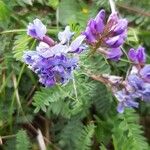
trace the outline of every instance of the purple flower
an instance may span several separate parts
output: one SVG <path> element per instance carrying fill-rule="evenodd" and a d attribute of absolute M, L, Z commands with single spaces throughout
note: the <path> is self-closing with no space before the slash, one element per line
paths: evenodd
<path fill-rule="evenodd" d="M 55 45 L 51 47 L 45 43 L 41 42 L 40 42 L 39 46 L 36 48 L 37 52 L 42 56 L 45 58 L 47 58 L 55 56 L 60 56 L 62 54 L 66 54 L 69 50 L 67 46 L 65 45 L 60 44 L 60 43 Z"/>
<path fill-rule="evenodd" d="M 32 22 L 34 23 L 29 23 L 29 24 L 27 28 L 27 34 L 34 38 L 36 38 L 42 40 L 43 40 L 44 37 L 47 31 L 46 26 L 38 19 L 36 19 Z"/>
<path fill-rule="evenodd" d="M 102 33 L 104 29 L 105 25 L 104 23 L 105 19 L 105 10 L 101 10 L 97 15 L 94 20 L 95 24 L 96 33 Z"/>
<path fill-rule="evenodd" d="M 150 84 L 149 83 L 145 83 L 144 86 L 144 90 L 140 93 L 142 93 L 142 99 L 145 101 L 150 101 Z"/>
<path fill-rule="evenodd" d="M 81 35 L 79 36 L 73 41 L 72 42 L 70 45 L 69 50 L 69 52 L 74 53 L 80 53 L 87 48 L 87 45 L 81 43 L 84 41 L 85 37 L 84 35 Z"/>
<path fill-rule="evenodd" d="M 43 42 L 40 42 L 39 47 L 38 45 L 36 49 L 38 53 L 42 56 L 46 58 L 51 57 L 55 56 L 53 55 L 57 56 L 55 55 L 60 56 L 61 54 L 74 53 L 80 53 L 88 47 L 84 44 L 82 44 L 83 40 L 84 40 L 85 36 L 81 35 L 82 36 L 78 36 L 69 46 L 67 43 L 67 45 L 59 43 L 55 45 L 50 47 L 49 45 Z"/>
<path fill-rule="evenodd" d="M 118 61 L 123 54 L 120 48 L 113 48 L 107 51 L 107 59 L 110 59 L 114 61 Z"/>
<path fill-rule="evenodd" d="M 128 21 L 125 19 L 119 19 L 118 15 L 115 11 L 115 13 L 112 13 L 109 17 L 107 23 L 109 26 L 110 31 L 113 32 L 114 35 L 119 35 L 125 32 L 128 32 L 126 31 L 127 29 Z"/>
<path fill-rule="evenodd" d="M 126 19 L 119 19 L 117 23 L 115 23 L 117 24 L 113 26 L 113 33 L 117 35 L 120 34 L 124 33 L 125 31 L 126 33 L 128 23 Z"/>
<path fill-rule="evenodd" d="M 49 43 L 44 41 L 49 41 L 47 36 L 45 34 L 44 37 L 36 48 L 36 51 L 26 51 L 23 56 L 23 61 L 27 64 L 29 68 L 37 74 L 41 83 L 48 87 L 55 85 L 56 83 L 63 84 L 67 83 L 72 77 L 72 74 L 74 70 L 78 67 L 78 56 L 75 57 L 72 53 L 79 53 L 83 51 L 86 47 L 84 43 L 83 45 L 82 43 L 86 37 L 83 35 L 78 36 L 75 40 L 71 42 L 71 39 L 73 34 L 74 33 L 70 32 L 70 28 L 71 27 L 67 26 L 64 31 L 59 33 L 58 35 L 59 37 L 60 43 L 54 45 L 50 45 Z"/>
<path fill-rule="evenodd" d="M 129 75 L 127 79 L 128 83 L 130 86 L 131 87 L 132 87 L 134 91 L 139 91 L 143 90 L 144 82 L 139 76 L 135 74 L 130 74 L 132 75 Z"/>
<path fill-rule="evenodd" d="M 24 52 L 23 59 L 24 62 L 29 65 L 32 65 L 35 59 L 37 59 L 37 52 L 35 51 L 26 51 L 28 52 Z"/>
<path fill-rule="evenodd" d="M 24 60 L 29 66 L 29 68 L 37 74 L 39 78 L 39 82 L 40 82 L 46 86 L 49 87 L 54 85 L 57 83 L 65 84 L 66 83 L 72 78 L 72 71 L 77 68 L 78 58 L 73 58 L 65 57 L 67 56 L 60 54 L 62 55 L 56 56 L 56 55 L 52 57 L 45 57 L 41 56 L 38 52 L 33 53 L 32 51 L 26 51 L 24 55 Z"/>
<path fill-rule="evenodd" d="M 55 44 L 54 40 L 46 35 L 45 35 L 47 31 L 46 26 L 38 19 L 36 19 L 32 22 L 34 23 L 29 23 L 28 27 L 27 28 L 27 34 L 32 37 L 44 42 L 45 43 L 46 43 L 50 46 L 54 46 Z"/>
<path fill-rule="evenodd" d="M 111 37 L 105 40 L 105 42 L 107 46 L 112 48 L 116 48 L 122 45 L 124 42 L 126 38 L 126 33 L 124 33 L 113 37 Z"/>
<path fill-rule="evenodd" d="M 124 43 L 127 33 L 127 24 L 128 24 L 126 19 L 119 19 L 116 13 L 111 14 L 106 24 L 105 21 L 105 11 L 103 10 L 101 10 L 98 14 L 95 19 L 90 19 L 87 25 L 85 32 L 82 33 L 86 36 L 86 38 L 88 43 L 92 45 L 96 43 L 96 44 L 100 42 L 102 46 L 106 45 L 110 48 L 115 48 L 120 46 Z"/>
<path fill-rule="evenodd" d="M 115 95 L 117 99 L 119 102 L 117 109 L 117 110 L 119 113 L 123 113 L 124 112 L 124 108 L 127 107 L 132 108 L 133 107 L 137 108 L 138 106 L 138 102 L 134 101 L 135 100 L 131 97 L 133 96 L 128 94 L 123 90 L 116 92 Z"/>
<path fill-rule="evenodd" d="M 115 61 L 119 59 L 122 54 L 121 49 L 119 48 L 124 42 L 127 36 L 127 25 L 128 23 L 126 19 L 119 19 L 117 13 L 112 13 L 109 17 L 106 23 L 105 19 L 106 21 L 105 15 L 105 11 L 103 10 L 102 9 L 94 19 L 90 19 L 84 32 L 83 31 L 83 35 L 85 35 L 86 42 L 92 46 L 93 47 L 97 49 L 101 47 L 107 51 L 108 51 L 109 55 L 106 57 Z M 112 52 L 116 52 L 115 53 L 113 56 Z M 116 49 L 116 50 L 114 49 L 115 47 Z M 118 51 L 118 55 L 117 53 Z"/>
<path fill-rule="evenodd" d="M 140 46 L 136 49 L 138 50 L 136 50 L 132 48 L 129 50 L 128 55 L 130 60 L 136 64 L 143 64 L 147 61 L 146 60 L 145 48 Z"/>
<path fill-rule="evenodd" d="M 150 83 L 150 65 L 145 65 L 140 71 L 141 78 L 145 81 Z"/>
<path fill-rule="evenodd" d="M 87 25 L 85 32 L 82 34 L 86 36 L 87 43 L 88 43 L 92 45 L 96 43 L 97 43 L 97 41 L 96 37 L 92 32 L 90 27 L 88 26 Z"/>
<path fill-rule="evenodd" d="M 63 32 L 59 32 L 58 34 L 58 38 L 61 42 L 61 44 L 64 44 L 69 42 L 74 34 L 75 33 L 70 31 L 70 26 L 66 26 L 64 31 Z"/>

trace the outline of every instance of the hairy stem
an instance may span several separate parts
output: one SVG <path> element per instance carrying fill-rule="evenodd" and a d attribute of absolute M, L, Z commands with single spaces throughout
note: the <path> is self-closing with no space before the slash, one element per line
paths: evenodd
<path fill-rule="evenodd" d="M 112 13 L 116 12 L 116 9 L 114 0 L 109 0 L 110 5 Z"/>

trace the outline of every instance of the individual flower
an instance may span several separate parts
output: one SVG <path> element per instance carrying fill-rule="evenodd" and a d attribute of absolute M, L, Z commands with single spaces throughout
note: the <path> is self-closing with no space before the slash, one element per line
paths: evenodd
<path fill-rule="evenodd" d="M 32 22 L 34 23 L 29 23 L 28 27 L 27 28 L 27 34 L 34 38 L 36 38 L 42 40 L 43 40 L 44 37 L 47 31 L 46 26 L 40 21 L 42 20 L 36 19 Z"/>
<path fill-rule="evenodd" d="M 127 81 L 130 86 L 130 88 L 131 86 L 134 91 L 139 91 L 143 90 L 144 81 L 136 74 L 132 74 L 128 76 Z"/>
<path fill-rule="evenodd" d="M 57 44 L 51 47 L 47 44 L 42 42 L 40 42 L 36 49 L 39 54 L 45 58 L 47 58 L 55 56 L 60 56 L 62 54 L 66 54 L 68 51 L 68 46 L 64 45 L 63 45 L 60 43 Z"/>
<path fill-rule="evenodd" d="M 120 48 L 113 48 L 107 51 L 107 58 L 113 60 L 114 61 L 118 61 L 122 55 L 123 54 Z"/>
<path fill-rule="evenodd" d="M 142 100 L 147 101 L 149 101 L 150 103 L 150 84 L 149 83 L 145 83 L 143 87 L 143 89 L 141 93 L 142 93 Z"/>
<path fill-rule="evenodd" d="M 71 32 L 70 27 L 71 26 L 66 26 L 64 31 L 63 32 L 59 32 L 58 34 L 58 38 L 61 42 L 61 44 L 69 43 L 69 42 L 74 34 L 74 32 Z"/>
<path fill-rule="evenodd" d="M 84 42 L 85 36 L 83 35 L 78 36 L 70 45 L 69 48 L 69 52 L 72 53 L 80 53 L 87 48 L 87 45 L 86 44 L 82 44 L 83 40 Z"/>
<path fill-rule="evenodd" d="M 108 56 L 106 52 L 106 57 L 109 59 L 115 60 L 116 62 L 116 57 L 118 61 L 119 60 L 122 54 L 120 48 L 120 47 L 124 42 L 127 36 L 127 25 L 128 23 L 126 19 L 120 19 L 117 14 L 118 13 L 113 13 L 111 14 L 106 23 L 105 11 L 103 10 L 102 9 L 94 19 L 90 19 L 84 32 L 83 33 L 86 37 L 86 42 L 90 45 L 95 49 L 102 48 L 106 50 L 106 51 L 110 51 L 110 53 L 108 53 Z M 111 56 L 113 55 L 111 52 L 113 51 L 115 54 L 115 56 Z M 116 54 L 119 53 L 118 55 Z"/>
<path fill-rule="evenodd" d="M 68 47 L 68 51 L 66 52 L 75 53 L 80 53 L 87 48 L 87 45 L 86 44 L 82 44 L 85 39 L 85 35 L 80 35 L 70 43 L 71 39 L 74 34 L 75 33 L 70 31 L 70 27 L 68 26 L 66 26 L 65 30 L 63 32 L 59 32 L 58 34 L 58 38 L 60 41 L 60 45 L 64 45 Z"/>
<path fill-rule="evenodd" d="M 141 78 L 145 81 L 150 83 L 150 65 L 146 65 L 140 70 L 139 74 L 140 73 Z"/>
<path fill-rule="evenodd" d="M 138 50 L 136 50 L 132 48 L 129 50 L 128 55 L 129 59 L 134 63 L 137 64 L 141 64 L 141 65 L 145 64 L 146 60 L 145 48 L 140 46 L 136 49 Z"/>
<path fill-rule="evenodd" d="M 119 103 L 117 107 L 117 111 L 120 113 L 123 113 L 126 106 L 127 107 L 132 108 L 133 107 L 137 108 L 138 106 L 138 102 L 134 101 L 133 97 L 131 96 L 133 95 L 127 94 L 125 90 L 122 90 L 117 92 L 116 91 L 115 95 Z"/>
<path fill-rule="evenodd" d="M 27 27 L 27 34 L 32 37 L 44 42 L 51 46 L 53 46 L 55 43 L 52 38 L 48 37 L 46 34 L 47 30 L 45 25 L 40 21 L 42 20 L 36 19 L 32 22 L 34 23 L 29 23 L 29 25 Z"/>

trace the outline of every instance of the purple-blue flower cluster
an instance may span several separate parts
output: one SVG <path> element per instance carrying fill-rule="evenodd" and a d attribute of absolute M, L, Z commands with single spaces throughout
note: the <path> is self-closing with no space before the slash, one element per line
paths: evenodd
<path fill-rule="evenodd" d="M 115 91 L 115 95 L 119 103 L 117 108 L 118 112 L 122 113 L 123 112 L 125 107 L 138 107 L 138 101 L 136 100 L 150 101 L 150 65 L 144 64 L 146 61 L 146 57 L 145 50 L 144 48 L 140 46 L 137 50 L 131 49 L 129 51 L 128 55 L 130 59 L 133 63 L 133 65 L 132 69 L 124 82 L 124 87 L 116 92 Z"/>
<path fill-rule="evenodd" d="M 87 25 L 86 30 L 82 34 L 86 36 L 86 40 L 89 45 L 91 45 L 94 49 L 98 49 L 100 47 L 106 51 L 105 54 L 107 58 L 116 61 L 118 61 L 122 55 L 122 51 L 121 51 L 120 47 L 124 42 L 127 36 L 127 25 L 128 23 L 126 19 L 120 19 L 117 14 L 118 13 L 112 13 L 109 17 L 106 23 L 105 21 L 106 19 L 104 10 L 101 10 L 94 19 L 90 19 Z"/>
<path fill-rule="evenodd" d="M 77 66 L 78 60 L 77 58 L 69 58 L 62 54 L 58 55 L 58 56 L 56 55 L 52 57 L 44 57 L 41 55 L 36 51 L 29 51 L 24 54 L 24 59 L 25 63 L 29 65 L 29 68 L 37 74 L 39 78 L 39 81 L 44 85 L 48 87 L 55 85 L 57 83 L 61 83 L 63 84 L 67 82 L 71 78 L 72 72 Z"/>
<path fill-rule="evenodd" d="M 35 19 L 32 24 L 30 23 L 27 30 L 27 34 L 34 38 L 38 39 L 40 42 L 38 46 L 36 47 L 36 51 L 25 51 L 23 56 L 23 60 L 29 67 L 29 68 L 37 74 L 39 78 L 39 82 L 40 82 L 47 87 L 53 86 L 57 83 L 65 84 L 66 83 L 73 77 L 73 72 L 78 66 L 78 56 L 74 54 L 80 53 L 83 50 L 87 47 L 82 43 L 86 36 L 82 35 L 78 36 L 75 40 L 71 42 L 71 39 L 74 33 L 70 31 L 70 27 L 68 25 L 63 32 L 59 32 L 58 35 L 58 39 L 61 41 L 58 43 L 54 42 L 51 38 L 45 35 L 46 33 L 46 28 L 43 24 L 39 19 Z"/>

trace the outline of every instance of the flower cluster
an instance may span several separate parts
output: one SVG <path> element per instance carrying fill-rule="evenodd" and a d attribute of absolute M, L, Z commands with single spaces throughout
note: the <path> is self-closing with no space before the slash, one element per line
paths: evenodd
<path fill-rule="evenodd" d="M 143 47 L 139 47 L 136 51 L 134 49 L 130 49 L 128 55 L 130 59 L 133 63 L 133 65 L 132 69 L 126 79 L 123 83 L 123 88 L 114 93 L 117 99 L 119 102 L 117 110 L 121 113 L 123 112 L 125 107 L 138 107 L 138 101 L 136 100 L 140 99 L 138 100 L 150 101 L 150 65 L 144 64 L 146 61 L 146 56 L 145 51 Z"/>
<path fill-rule="evenodd" d="M 126 19 L 120 19 L 116 12 L 111 14 L 106 21 L 105 11 L 101 10 L 94 19 L 90 19 L 84 32 L 72 41 L 72 37 L 74 36 L 74 33 L 70 31 L 70 27 L 68 25 L 63 32 L 59 32 L 58 35 L 59 42 L 54 41 L 53 39 L 46 35 L 47 30 L 45 25 L 38 19 L 34 19 L 33 23 L 29 23 L 27 30 L 27 34 L 32 37 L 40 41 L 39 45 L 37 46 L 35 51 L 25 51 L 23 58 L 24 62 L 29 66 L 29 68 L 37 74 L 41 83 L 48 87 L 55 85 L 57 83 L 65 84 L 72 78 L 73 72 L 78 66 L 79 54 L 87 48 L 88 46 L 94 50 L 99 52 L 104 55 L 108 59 L 118 61 L 122 55 L 121 47 L 125 41 L 127 34 L 127 27 L 128 23 Z M 145 64 L 146 62 L 146 58 L 145 49 L 141 46 L 136 49 L 131 48 L 128 53 L 128 57 L 132 63 L 133 67 L 129 72 L 124 82 L 122 77 L 106 75 L 101 75 L 97 78 L 95 75 L 91 75 L 92 78 L 104 83 L 111 87 L 113 92 L 119 103 L 117 108 L 118 112 L 122 113 L 125 107 L 139 107 L 138 99 L 146 101 L 150 101 L 150 65 Z"/>
<path fill-rule="evenodd" d="M 124 42 L 127 36 L 127 25 L 128 23 L 126 19 L 119 19 L 117 13 L 112 13 L 109 17 L 106 23 L 105 21 L 106 17 L 105 16 L 105 11 L 103 10 L 101 10 L 94 19 L 90 19 L 87 25 L 85 32 L 83 32 L 83 34 L 84 36 L 85 34 L 87 43 L 91 45 L 95 50 L 97 50 L 105 55 L 106 55 L 107 58 L 112 60 L 117 61 L 119 60 L 122 54 L 120 47 Z"/>
<path fill-rule="evenodd" d="M 72 78 L 72 74 L 73 70 L 77 68 L 78 64 L 78 57 L 73 54 L 82 52 L 86 47 L 86 46 L 82 43 L 85 37 L 84 35 L 78 36 L 75 40 L 71 42 L 71 39 L 74 33 L 70 31 L 70 27 L 68 25 L 63 32 L 59 32 L 58 35 L 58 39 L 61 41 L 58 43 L 54 42 L 51 38 L 45 35 L 46 33 L 46 28 L 44 24 L 38 19 L 33 20 L 33 24 L 31 23 L 28 25 L 27 34 L 34 38 L 38 39 L 40 42 L 38 46 L 36 47 L 36 51 L 26 51 L 23 56 L 23 59 L 25 63 L 29 66 L 29 68 L 37 74 L 41 83 L 48 87 L 55 85 L 57 83 L 65 84 L 66 83 Z"/>

